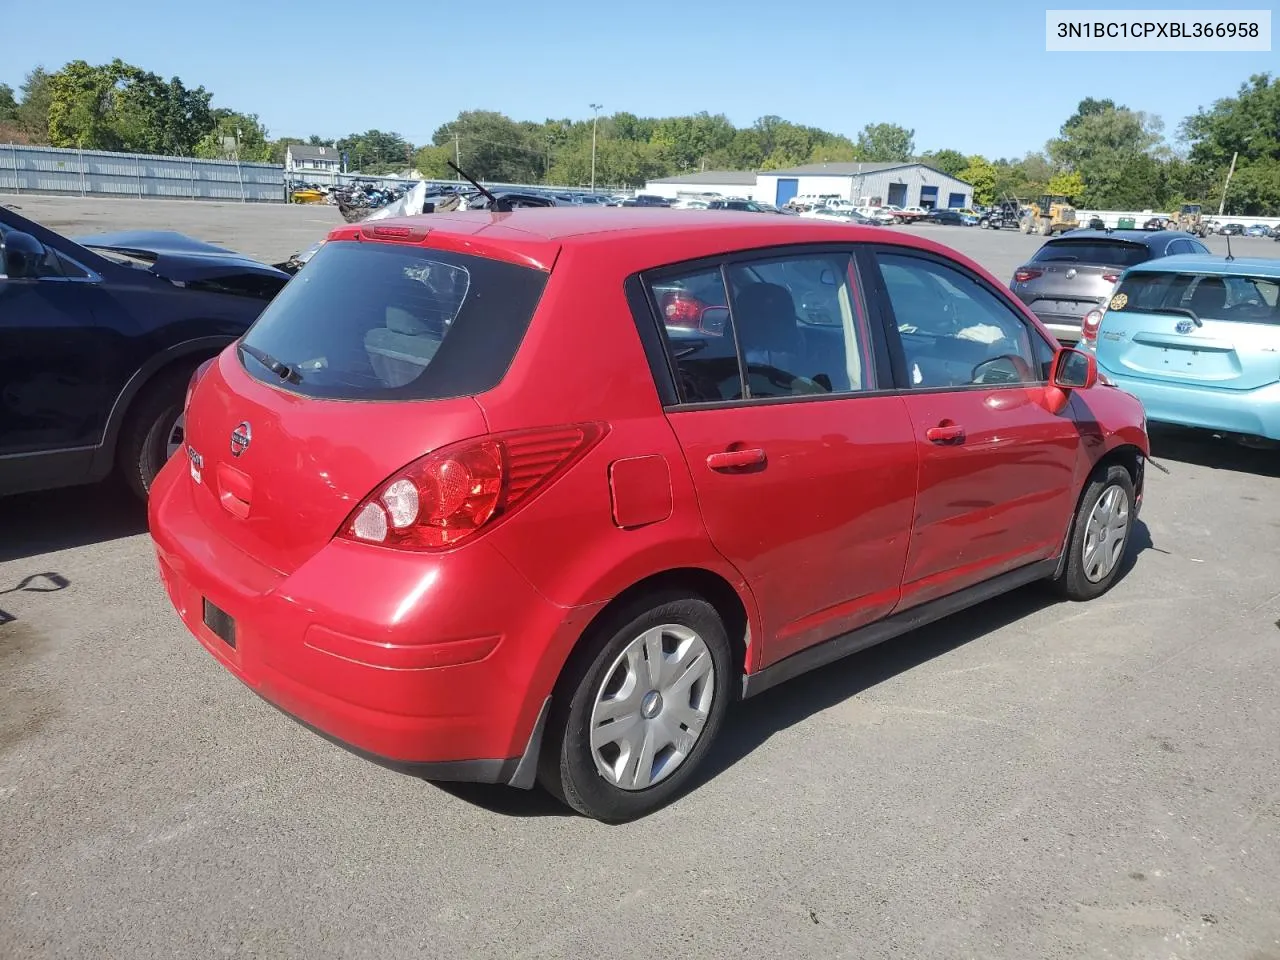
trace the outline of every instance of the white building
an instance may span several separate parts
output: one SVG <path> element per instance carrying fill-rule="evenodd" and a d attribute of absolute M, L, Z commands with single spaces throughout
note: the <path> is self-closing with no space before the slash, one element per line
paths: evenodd
<path fill-rule="evenodd" d="M 830 195 L 862 205 L 896 205 L 902 207 L 947 208 L 958 209 L 972 206 L 973 189 L 970 184 L 921 163 L 889 162 L 831 162 L 810 164 L 788 169 L 753 172 L 710 171 L 648 181 L 644 192 L 672 198 L 702 192 L 717 192 L 725 196 L 735 195 L 781 206 L 795 196 Z"/>
<path fill-rule="evenodd" d="M 642 193 L 673 199 L 709 194 L 729 198 L 756 199 L 757 175 L 750 171 L 705 171 L 648 181 Z"/>
<path fill-rule="evenodd" d="M 332 146 L 314 146 L 303 144 L 291 143 L 286 148 L 285 167 L 288 172 L 316 172 L 334 174 L 342 172 L 343 161 L 341 151 Z"/>

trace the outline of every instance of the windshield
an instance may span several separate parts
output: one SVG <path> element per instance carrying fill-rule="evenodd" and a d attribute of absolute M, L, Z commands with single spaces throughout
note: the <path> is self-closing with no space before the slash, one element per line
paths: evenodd
<path fill-rule="evenodd" d="M 317 398 L 379 400 L 434 399 L 477 394 L 496 386 L 506 372 L 525 333 L 546 282 L 545 272 L 479 257 L 392 243 L 343 241 L 326 243 L 271 303 L 242 339 L 241 360 L 251 375 L 296 393 Z"/>
<path fill-rule="evenodd" d="M 1110 303 L 1112 310 L 1128 313 L 1173 313 L 1198 318 L 1280 325 L 1280 279 L 1244 276 L 1228 276 L 1179 273 L 1139 273 L 1126 276 Z"/>
<path fill-rule="evenodd" d="M 1151 258 L 1147 246 L 1123 241 L 1061 239 L 1049 241 L 1043 245 L 1033 258 L 1033 262 L 1044 262 L 1065 261 L 1126 267 L 1136 265 Z"/>

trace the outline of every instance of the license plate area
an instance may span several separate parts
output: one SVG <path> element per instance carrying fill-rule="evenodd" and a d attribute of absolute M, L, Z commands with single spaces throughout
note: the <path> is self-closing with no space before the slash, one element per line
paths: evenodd
<path fill-rule="evenodd" d="M 236 645 L 236 631 L 234 619 L 207 599 L 203 597 L 203 622 L 207 628 L 230 647 L 234 649 Z"/>

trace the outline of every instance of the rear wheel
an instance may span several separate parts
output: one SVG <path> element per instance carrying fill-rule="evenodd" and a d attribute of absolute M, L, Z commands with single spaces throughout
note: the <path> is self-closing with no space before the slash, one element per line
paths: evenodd
<path fill-rule="evenodd" d="M 699 597 L 673 592 L 647 596 L 620 609 L 586 637 L 580 654 L 570 663 L 553 700 L 546 748 L 540 760 L 539 780 L 544 787 L 581 814 L 606 822 L 626 822 L 664 806 L 682 792 L 706 755 L 722 723 L 731 694 L 734 672 L 726 630 L 714 607 Z"/>
<path fill-rule="evenodd" d="M 154 478 L 169 458 L 181 448 L 185 440 L 185 427 L 182 408 L 186 388 L 195 366 L 184 366 L 158 375 L 143 391 L 133 405 L 122 432 L 117 452 L 117 465 L 123 479 L 138 497 L 145 501 Z"/>
<path fill-rule="evenodd" d="M 1057 582 L 1058 589 L 1066 598 L 1077 601 L 1092 599 L 1107 591 L 1118 577 L 1130 536 L 1134 517 L 1135 497 L 1132 477 L 1122 465 L 1100 467 L 1090 479 L 1075 516 L 1063 574 Z"/>

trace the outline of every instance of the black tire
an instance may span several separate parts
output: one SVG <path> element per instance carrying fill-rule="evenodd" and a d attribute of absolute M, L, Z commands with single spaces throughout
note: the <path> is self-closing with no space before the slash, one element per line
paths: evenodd
<path fill-rule="evenodd" d="M 981 218 L 978 225 L 982 229 L 991 229 L 991 221 L 987 218 Z"/>
<path fill-rule="evenodd" d="M 713 606 L 701 598 L 681 591 L 668 590 L 636 598 L 593 626 L 566 667 L 553 698 L 538 775 L 541 785 L 577 812 L 609 824 L 634 820 L 662 807 L 682 793 L 708 753 L 721 726 L 741 670 L 735 668 L 723 622 Z M 649 628 L 673 623 L 693 631 L 705 644 L 714 668 L 714 684 L 706 719 L 692 749 L 676 769 L 648 788 L 628 790 L 609 782 L 597 769 L 590 738 L 592 712 L 598 693 L 615 669 L 615 663 L 628 646 Z"/>
<path fill-rule="evenodd" d="M 1123 466 L 1113 464 L 1096 470 L 1089 480 L 1072 523 L 1072 532 L 1063 573 L 1055 582 L 1058 592 L 1067 599 L 1074 601 L 1091 600 L 1105 593 L 1115 582 L 1123 567 L 1134 524 L 1135 493 L 1132 477 Z M 1116 560 L 1107 573 L 1096 580 L 1090 580 L 1086 572 L 1085 558 L 1086 542 L 1089 537 L 1088 520 L 1099 501 L 1111 488 L 1118 488 L 1123 496 L 1127 522 Z"/>
<path fill-rule="evenodd" d="M 152 482 L 167 459 L 167 447 L 170 429 L 181 412 L 187 386 L 194 371 L 195 363 L 164 371 L 144 387 L 130 409 L 119 440 L 116 466 L 123 480 L 136 495 L 145 502 Z"/>

